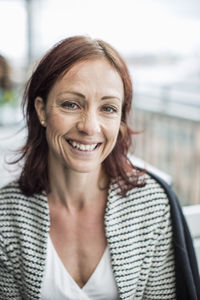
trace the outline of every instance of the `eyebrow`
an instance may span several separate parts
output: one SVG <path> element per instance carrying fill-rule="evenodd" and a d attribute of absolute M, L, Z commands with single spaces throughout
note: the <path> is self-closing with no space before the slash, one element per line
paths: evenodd
<path fill-rule="evenodd" d="M 78 92 L 72 91 L 65 91 L 58 94 L 58 96 L 60 96 L 64 94 L 71 94 L 79 97 L 83 99 L 86 99 L 86 97 L 82 94 Z M 107 95 L 109 96 L 105 96 L 101 98 L 101 100 L 114 99 L 116 99 L 120 101 L 121 103 L 121 99 L 117 96 L 113 95 Z"/>
<path fill-rule="evenodd" d="M 82 94 L 77 92 L 69 91 L 65 91 L 58 94 L 58 96 L 60 96 L 64 94 L 71 94 L 79 97 L 85 99 L 85 96 Z"/>
<path fill-rule="evenodd" d="M 121 100 L 118 96 L 113 96 L 115 95 L 111 96 L 106 96 L 102 97 L 102 100 L 112 99 L 116 99 L 121 102 L 122 98 Z"/>

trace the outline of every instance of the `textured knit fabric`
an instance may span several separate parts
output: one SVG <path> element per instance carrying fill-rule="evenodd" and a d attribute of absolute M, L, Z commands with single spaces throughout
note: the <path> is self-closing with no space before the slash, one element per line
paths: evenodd
<path fill-rule="evenodd" d="M 174 252 L 172 246 L 172 230 L 169 201 L 164 190 L 157 181 L 147 174 L 146 186 L 130 190 L 125 197 L 120 196 L 117 183 L 111 183 L 109 190 L 105 215 L 105 228 L 108 245 L 111 257 L 111 262 L 120 297 L 120 299 L 145 300 L 176 299 L 175 292 Z M 28 197 L 22 194 L 17 183 L 11 183 L 0 190 L 0 300 L 39 300 L 47 253 L 47 241 L 50 224 L 47 197 L 45 193 Z"/>

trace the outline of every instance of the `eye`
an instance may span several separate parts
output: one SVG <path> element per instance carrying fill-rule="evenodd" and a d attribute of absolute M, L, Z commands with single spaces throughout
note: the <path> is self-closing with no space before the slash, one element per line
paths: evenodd
<path fill-rule="evenodd" d="M 62 103 L 61 106 L 63 108 L 70 110 L 76 110 L 80 108 L 78 104 L 74 102 L 70 101 L 66 101 Z"/>
<path fill-rule="evenodd" d="M 107 106 L 103 106 L 102 110 L 107 113 L 114 113 L 118 112 L 118 111 L 117 107 L 116 107 L 109 105 L 105 105 Z"/>

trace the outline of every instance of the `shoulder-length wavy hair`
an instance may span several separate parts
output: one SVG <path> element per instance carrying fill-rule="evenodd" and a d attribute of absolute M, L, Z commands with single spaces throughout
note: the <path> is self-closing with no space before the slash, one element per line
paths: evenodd
<path fill-rule="evenodd" d="M 141 186 L 141 182 L 139 179 L 140 171 L 133 167 L 127 156 L 129 148 L 131 144 L 131 136 L 134 132 L 127 124 L 128 114 L 131 108 L 132 94 L 132 84 L 126 64 L 117 51 L 107 43 L 101 40 L 96 40 L 83 36 L 77 36 L 63 39 L 51 49 L 47 53 L 41 60 L 28 82 L 25 89 L 23 101 L 23 109 L 27 124 L 28 134 L 25 146 L 21 150 L 21 154 L 17 162 L 24 158 L 23 168 L 19 180 L 20 187 L 24 194 L 31 195 L 35 193 L 39 193 L 44 190 L 48 193 L 49 189 L 48 170 L 48 147 L 45 134 L 45 129 L 39 122 L 34 105 L 35 98 L 39 96 L 43 99 L 45 104 L 49 93 L 55 83 L 62 75 L 67 73 L 72 66 L 78 62 L 85 61 L 95 58 L 104 58 L 115 68 L 121 77 L 124 87 L 124 101 L 122 111 L 121 127 L 115 147 L 103 163 L 105 170 L 109 177 L 114 179 L 119 182 L 121 193 L 124 194 L 133 187 Z"/>

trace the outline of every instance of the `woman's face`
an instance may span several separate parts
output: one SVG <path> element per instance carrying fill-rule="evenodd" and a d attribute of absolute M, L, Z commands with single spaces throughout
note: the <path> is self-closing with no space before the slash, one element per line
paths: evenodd
<path fill-rule="evenodd" d="M 100 168 L 101 164 L 110 153 L 115 145 L 118 135 L 121 121 L 122 107 L 124 92 L 122 79 L 115 69 L 104 59 L 93 59 L 77 63 L 60 79 L 53 86 L 48 96 L 47 103 L 45 107 L 41 98 L 36 98 L 35 104 L 40 120 L 45 120 L 46 132 L 46 136 L 49 148 L 49 163 L 55 166 L 61 164 L 67 168 L 79 172 L 86 173 Z"/>

